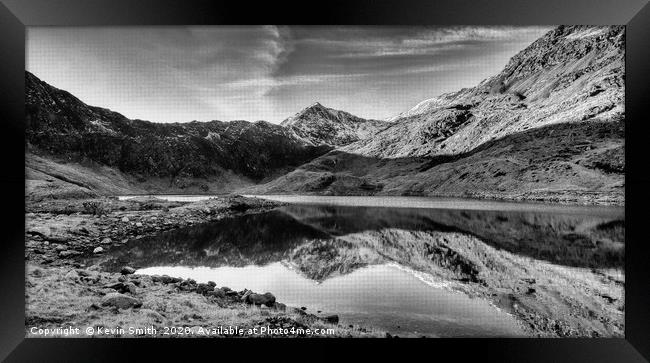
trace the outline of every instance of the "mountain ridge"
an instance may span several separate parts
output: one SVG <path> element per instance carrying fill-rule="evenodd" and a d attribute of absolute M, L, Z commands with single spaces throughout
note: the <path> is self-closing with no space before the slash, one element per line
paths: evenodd
<path fill-rule="evenodd" d="M 363 140 L 345 147 L 345 151 L 368 156 L 386 157 L 429 156 L 465 152 L 487 141 L 532 128 L 554 123 L 579 121 L 590 119 L 605 119 L 624 115 L 624 27 L 561 26 L 552 30 L 512 57 L 501 72 L 480 82 L 477 86 L 441 95 L 421 102 L 395 119 L 390 127 L 380 132 L 371 140 Z"/>
<path fill-rule="evenodd" d="M 298 137 L 314 145 L 326 144 L 334 147 L 347 145 L 353 142 L 371 137 L 377 132 L 390 125 L 388 122 L 379 120 L 367 119 L 360 118 L 345 111 L 337 110 L 323 106 L 320 102 L 316 102 L 311 105 L 303 109 L 294 115 L 282 121 L 280 125 L 289 129 Z"/>
<path fill-rule="evenodd" d="M 131 120 L 120 114 L 104 108 L 89 106 L 70 93 L 51 86 L 26 70 L 26 147 L 28 151 L 39 155 L 80 162 L 88 160 L 112 167 L 142 180 L 152 177 L 169 179 L 170 186 L 191 183 L 208 184 L 193 180 L 226 177 L 233 173 L 255 182 L 280 175 L 330 150 L 330 147 L 311 145 L 296 137 L 284 127 L 266 122 L 233 121 L 229 122 L 216 121 L 161 124 L 142 120 Z"/>

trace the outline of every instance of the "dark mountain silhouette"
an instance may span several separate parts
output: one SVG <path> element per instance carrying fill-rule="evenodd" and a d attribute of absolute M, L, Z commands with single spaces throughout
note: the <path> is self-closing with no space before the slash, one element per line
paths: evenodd
<path fill-rule="evenodd" d="M 41 154 L 63 158 L 72 161 L 87 159 L 141 178 L 155 177 L 170 178 L 170 185 L 184 178 L 217 178 L 229 172 L 256 181 L 282 174 L 330 150 L 328 146 L 314 146 L 296 137 L 284 127 L 261 121 L 253 123 L 244 121 L 223 122 L 219 121 L 162 124 L 139 120 L 131 120 L 118 113 L 99 107 L 88 106 L 70 93 L 51 86 L 26 71 L 26 137 L 30 151 Z"/>

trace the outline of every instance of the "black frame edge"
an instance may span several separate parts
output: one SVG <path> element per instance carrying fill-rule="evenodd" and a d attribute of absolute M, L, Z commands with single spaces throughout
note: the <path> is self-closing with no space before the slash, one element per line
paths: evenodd
<path fill-rule="evenodd" d="M 650 201 L 650 170 L 644 170 L 646 147 L 644 117 L 644 105 L 650 104 L 650 51 L 647 47 L 650 30 L 650 7 L 645 0 L 550 0 L 544 1 L 522 0 L 507 0 L 496 2 L 462 0 L 433 2 L 394 0 L 379 2 L 364 1 L 348 2 L 336 0 L 320 7 L 328 7 L 315 17 L 291 17 L 288 6 L 273 4 L 262 5 L 251 15 L 251 4 L 240 2 L 218 3 L 200 0 L 182 2 L 170 0 L 151 1 L 103 0 L 4 0 L 0 7 L 0 46 L 4 56 L 0 66 L 0 114 L 5 140 L 0 147 L 6 157 L 0 184 L 7 191 L 4 227 L 0 281 L 5 292 L 0 308 L 0 360 L 10 354 L 8 361 L 22 361 L 28 357 L 33 360 L 41 354 L 51 360 L 71 360 L 56 354 L 77 353 L 76 360 L 89 360 L 87 354 L 105 354 L 118 347 L 147 356 L 146 351 L 159 348 L 161 343 L 144 340 L 121 342 L 72 339 L 24 339 L 24 246 L 23 235 L 24 217 L 13 211 L 24 205 L 24 153 L 17 152 L 17 147 L 24 146 L 24 109 L 25 25 L 81 26 L 86 25 L 153 25 L 263 23 L 291 24 L 306 19 L 318 24 L 477 24 L 626 24 L 626 197 L 626 302 L 626 339 L 567 339 L 563 340 L 531 339 L 448 339 L 437 341 L 427 340 L 427 349 L 461 349 L 460 358 L 481 347 L 475 354 L 489 360 L 516 361 L 524 359 L 536 361 L 643 361 L 642 355 L 650 361 L 650 279 L 647 262 L 650 251 L 642 228 L 645 211 Z M 377 349 L 377 345 L 365 341 L 339 343 Z M 191 344 L 211 351 L 216 344 L 204 340 Z M 306 348 L 322 349 L 327 343 L 299 342 Z M 229 342 L 239 354 L 247 349 L 241 341 Z M 382 349 L 393 350 L 398 347 L 394 341 L 381 342 Z M 164 342 L 169 348 L 185 350 L 179 346 L 190 342 Z M 308 7 L 302 6 L 300 10 L 309 11 Z M 19 342 L 18 348 L 9 354 Z"/>
<path fill-rule="evenodd" d="M 0 359 L 5 357 L 10 351 L 24 339 L 24 313 L 25 309 L 24 290 L 24 217 L 20 211 L 24 211 L 24 197 L 19 195 L 18 190 L 24 191 L 24 151 L 21 156 L 20 145 L 24 145 L 20 139 L 14 139 L 20 143 L 0 143 L 0 155 L 10 156 L 3 159 L 2 175 L 0 177 L 0 189 L 8 191 L 6 202 L 7 209 L 2 219 L 3 227 L 2 243 L 0 249 L 3 262 L 0 266 L 0 284 L 7 293 L 3 294 L 0 311 Z M 20 137 L 24 141 L 24 80 L 25 52 L 24 48 L 25 28 L 19 19 L 2 4 L 0 4 L 0 47 L 4 58 L 0 65 L 0 117 L 2 130 L 0 134 L 10 138 Z"/>
<path fill-rule="evenodd" d="M 625 296 L 626 302 L 626 338 L 646 359 L 650 359 L 650 273 L 648 273 L 648 256 L 650 256 L 650 249 L 642 226 L 647 222 L 647 206 L 650 201 L 650 171 L 643 165 L 647 163 L 643 158 L 647 153 L 647 141 L 645 137 L 648 126 L 643 124 L 647 116 L 647 107 L 650 103 L 650 48 L 650 5 L 645 5 L 626 26 L 626 131 L 626 169 L 625 173 L 626 185 L 626 262 L 625 266 L 626 274 Z"/>

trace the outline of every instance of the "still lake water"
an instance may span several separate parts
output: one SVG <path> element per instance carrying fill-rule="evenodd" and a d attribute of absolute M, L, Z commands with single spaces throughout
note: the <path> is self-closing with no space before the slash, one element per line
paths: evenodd
<path fill-rule="evenodd" d="M 446 281 L 438 281 L 428 274 L 408 268 L 408 259 L 360 260 L 351 251 L 368 254 L 368 246 L 341 246 L 340 241 L 352 234 L 356 235 L 386 230 L 454 232 L 469 234 L 492 246 L 514 253 L 562 265 L 582 267 L 621 267 L 623 263 L 624 208 L 563 206 L 532 203 L 512 203 L 444 198 L 382 197 L 265 196 L 265 198 L 292 203 L 265 213 L 228 217 L 214 222 L 162 233 L 157 236 L 134 240 L 102 257 L 102 264 L 111 271 L 127 264 L 136 267 L 141 274 L 163 274 L 205 282 L 209 281 L 238 290 L 246 288 L 259 292 L 272 292 L 279 301 L 291 306 L 307 306 L 308 311 L 339 314 L 342 326 L 350 324 L 375 327 L 402 336 L 518 336 L 523 334 L 514 318 L 484 301 L 446 288 Z M 212 196 L 155 196 L 171 200 L 196 201 Z M 399 239 L 385 243 L 401 246 Z M 402 251 L 405 256 L 415 251 Z"/>
<path fill-rule="evenodd" d="M 339 315 L 342 325 L 371 326 L 402 336 L 516 336 L 521 335 L 520 329 L 512 317 L 502 312 L 480 299 L 473 299 L 463 294 L 429 284 L 417 274 L 398 265 L 375 265 L 360 268 L 346 275 L 333 277 L 319 283 L 304 276 L 279 261 L 263 266 L 251 265 L 243 267 L 151 267 L 138 270 L 137 273 L 167 275 L 194 279 L 199 282 L 213 281 L 219 286 L 227 286 L 236 290 L 247 288 L 258 292 L 270 291 L 283 303 L 295 307 L 308 306 L 307 312 L 333 314 Z"/>

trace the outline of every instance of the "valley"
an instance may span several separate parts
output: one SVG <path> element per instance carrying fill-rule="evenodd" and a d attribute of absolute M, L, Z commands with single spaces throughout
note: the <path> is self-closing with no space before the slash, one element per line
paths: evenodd
<path fill-rule="evenodd" d="M 63 195 L 101 195 L 154 193 L 215 194 L 238 192 L 254 194 L 395 195 L 445 196 L 590 204 L 624 204 L 624 29 L 620 27 L 598 27 L 562 26 L 548 33 L 512 58 L 503 71 L 473 87 L 427 100 L 389 121 L 368 120 L 315 103 L 277 125 L 264 122 L 220 121 L 161 124 L 129 119 L 112 111 L 87 105 L 65 91 L 56 89 L 27 72 L 27 115 L 26 176 L 37 192 L 33 197 Z M 96 182 L 73 183 L 64 175 L 97 175 Z"/>

